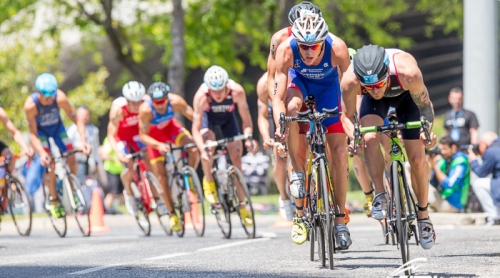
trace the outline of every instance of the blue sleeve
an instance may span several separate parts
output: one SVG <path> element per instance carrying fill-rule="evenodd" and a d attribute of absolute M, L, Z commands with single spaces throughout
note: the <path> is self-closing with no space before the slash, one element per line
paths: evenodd
<path fill-rule="evenodd" d="M 457 165 L 451 169 L 450 168 L 450 172 L 447 177 L 441 182 L 441 186 L 446 189 L 447 188 L 452 188 L 460 185 L 462 180 L 464 179 L 466 172 L 466 166 L 462 164 L 458 164 L 460 165 Z"/>
<path fill-rule="evenodd" d="M 471 162 L 471 168 L 472 170 L 478 177 L 483 178 L 492 173 L 493 173 L 496 162 L 495 159 L 495 155 L 491 153 L 493 152 L 487 150 L 484 155 L 483 158 L 483 162 L 480 166 L 477 160 Z"/>

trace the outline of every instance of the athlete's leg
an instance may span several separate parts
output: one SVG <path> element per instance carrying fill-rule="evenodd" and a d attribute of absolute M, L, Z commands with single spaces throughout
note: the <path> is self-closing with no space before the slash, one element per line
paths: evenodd
<path fill-rule="evenodd" d="M 371 212 L 372 202 L 374 194 L 373 193 L 374 191 L 372 187 L 371 182 L 368 171 L 363 155 L 353 155 L 353 164 L 354 172 L 361 187 L 365 195 L 365 202 L 363 208 L 364 213 L 368 216 L 371 216 Z"/>
<path fill-rule="evenodd" d="M 198 167 L 199 159 L 199 153 L 197 148 L 192 148 L 188 150 L 188 161 L 189 165 L 195 169 Z M 177 136 L 183 136 L 177 139 L 176 140 L 176 145 L 182 146 L 187 144 L 194 143 L 193 139 L 190 133 L 186 130 L 184 130 Z"/>

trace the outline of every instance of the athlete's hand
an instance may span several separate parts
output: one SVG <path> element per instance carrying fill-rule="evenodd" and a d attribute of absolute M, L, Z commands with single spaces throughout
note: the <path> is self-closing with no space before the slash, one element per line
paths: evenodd
<path fill-rule="evenodd" d="M 27 146 L 27 148 L 25 150 L 25 154 L 30 158 L 32 158 L 34 154 L 34 151 L 32 147 L 31 146 Z"/>
<path fill-rule="evenodd" d="M 431 142 L 432 143 L 428 144 L 427 138 L 424 131 L 420 133 L 420 138 L 423 142 L 425 147 L 428 148 L 433 148 L 436 144 L 436 135 L 432 132 L 430 132 L 430 138 Z"/>
<path fill-rule="evenodd" d="M 273 148 L 275 142 L 273 138 L 269 138 L 263 142 L 263 146 L 265 150 L 269 150 L 269 149 Z"/>
<path fill-rule="evenodd" d="M 348 150 L 348 154 L 352 156 L 357 155 L 359 155 L 363 153 L 363 149 L 362 142 L 364 140 L 360 140 L 356 147 L 356 152 L 354 152 L 354 150 L 355 140 L 351 139 L 352 140 L 349 140 Z"/>
<path fill-rule="evenodd" d="M 89 156 L 92 150 L 91 146 L 87 143 L 84 143 L 82 146 L 82 152 L 86 155 L 88 156 L 88 154 Z"/>
<path fill-rule="evenodd" d="M 45 152 L 40 155 L 41 166 L 42 165 L 44 167 L 48 167 L 50 165 L 51 161 L 51 156 L 47 153 Z"/>
<path fill-rule="evenodd" d="M 245 146 L 248 152 L 255 154 L 258 150 L 258 145 L 256 141 L 254 140 L 246 140 L 245 142 Z"/>
<path fill-rule="evenodd" d="M 157 149 L 160 153 L 160 154 L 164 155 L 166 153 L 170 152 L 171 150 L 169 145 L 165 144 L 160 144 L 157 148 Z"/>
<path fill-rule="evenodd" d="M 211 161 L 211 152 L 208 150 L 202 150 L 201 153 L 201 157 L 202 161 L 209 162 Z"/>
<path fill-rule="evenodd" d="M 130 159 L 129 158 L 129 157 L 120 153 L 116 153 L 118 154 L 116 155 L 119 161 L 121 161 L 123 163 L 128 163 Z"/>
<path fill-rule="evenodd" d="M 274 148 L 276 148 L 277 154 L 282 158 L 287 158 L 288 156 L 288 149 L 285 142 L 284 144 L 277 142 L 275 143 L 274 144 Z"/>
<path fill-rule="evenodd" d="M 289 129 L 287 127 L 285 130 L 284 134 L 281 134 L 280 128 L 277 128 L 275 132 L 275 140 L 282 143 L 287 142 L 289 133 Z"/>

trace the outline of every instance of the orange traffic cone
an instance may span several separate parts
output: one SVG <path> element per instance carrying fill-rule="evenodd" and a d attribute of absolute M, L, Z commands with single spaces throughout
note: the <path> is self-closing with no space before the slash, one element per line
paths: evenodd
<path fill-rule="evenodd" d="M 90 229 L 92 233 L 97 232 L 108 232 L 111 230 L 105 225 L 104 220 L 104 210 L 101 197 L 100 190 L 96 187 L 93 191 L 92 195 L 92 199 L 90 211 Z"/>
<path fill-rule="evenodd" d="M 196 195 L 191 193 L 189 196 L 190 201 L 191 205 L 191 212 L 187 212 L 184 213 L 185 217 L 185 229 L 194 229 L 193 224 L 198 225 L 196 226 L 201 225 L 199 210 L 198 205 L 198 199 Z M 191 217 L 191 213 L 195 216 L 193 220 Z M 193 222 L 194 219 L 194 223 Z"/>

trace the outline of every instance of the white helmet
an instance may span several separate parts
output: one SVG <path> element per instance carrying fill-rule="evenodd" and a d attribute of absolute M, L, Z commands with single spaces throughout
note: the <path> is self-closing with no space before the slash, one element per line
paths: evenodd
<path fill-rule="evenodd" d="M 297 42 L 306 43 L 311 43 L 320 41 L 324 41 L 328 35 L 328 27 L 326 23 L 322 17 L 318 14 L 308 12 L 306 13 L 302 13 L 301 17 L 296 20 L 295 21 L 292 28 L 292 33 Z"/>
<path fill-rule="evenodd" d="M 227 84 L 229 80 L 228 74 L 226 70 L 219 66 L 214 65 L 207 70 L 204 76 L 204 82 L 210 90 L 217 91 L 223 89 Z"/>
<path fill-rule="evenodd" d="M 122 93 L 124 97 L 128 100 L 133 102 L 137 102 L 142 100 L 146 92 L 146 90 L 144 86 L 140 82 L 134 81 L 129 81 L 123 86 Z"/>

